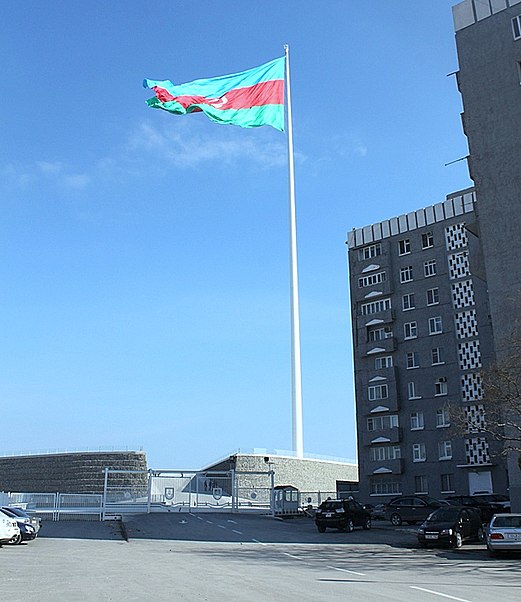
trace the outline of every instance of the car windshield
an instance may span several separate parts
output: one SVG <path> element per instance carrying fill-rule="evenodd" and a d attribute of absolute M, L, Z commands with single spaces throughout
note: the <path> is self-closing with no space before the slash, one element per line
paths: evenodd
<path fill-rule="evenodd" d="M 431 506 L 438 507 L 441 505 L 440 501 L 436 500 L 435 498 L 427 497 L 423 497 L 422 499 L 428 504 Z"/>
<path fill-rule="evenodd" d="M 441 508 L 432 513 L 427 519 L 427 522 L 453 522 L 457 520 L 459 516 L 459 510 L 454 508 L 446 507 L 448 508 Z"/>
<path fill-rule="evenodd" d="M 519 516 L 500 516 L 496 517 L 493 523 L 492 528 L 521 528 L 521 515 Z"/>
<path fill-rule="evenodd" d="M 1 509 L 6 510 L 12 514 L 22 517 L 24 517 L 25 518 L 29 516 L 22 510 L 17 508 L 11 507 L 7 507 L 9 508 L 3 508 Z"/>
<path fill-rule="evenodd" d="M 330 502 L 325 502 L 321 504 L 321 509 L 325 511 L 335 511 L 335 510 L 343 507 L 342 503 L 337 501 L 328 501 Z"/>

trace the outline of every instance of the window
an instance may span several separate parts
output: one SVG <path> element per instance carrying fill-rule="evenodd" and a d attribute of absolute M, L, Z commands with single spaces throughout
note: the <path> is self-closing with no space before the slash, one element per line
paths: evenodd
<path fill-rule="evenodd" d="M 444 356 L 443 349 L 444 348 L 438 347 L 431 349 L 432 365 L 444 364 Z"/>
<path fill-rule="evenodd" d="M 392 356 L 381 356 L 383 357 L 379 357 L 375 358 L 375 369 L 380 369 L 392 367 L 393 363 L 392 360 Z"/>
<path fill-rule="evenodd" d="M 418 475 L 420 476 L 415 476 L 414 480 L 415 492 L 417 494 L 424 494 L 428 493 L 427 476 L 423 475 Z"/>
<path fill-rule="evenodd" d="M 435 381 L 435 394 L 436 396 L 447 395 L 447 385 L 446 378 L 442 377 Z"/>
<path fill-rule="evenodd" d="M 405 266 L 407 267 L 402 267 L 400 270 L 400 282 L 403 283 L 408 282 L 413 280 L 413 273 L 412 266 Z"/>
<path fill-rule="evenodd" d="M 393 335 L 392 331 L 390 327 L 385 327 L 383 328 L 378 328 L 369 330 L 368 337 L 371 342 L 377 341 L 389 338 L 391 338 Z"/>
<path fill-rule="evenodd" d="M 409 254 L 411 251 L 411 246 L 410 241 L 409 239 L 406 239 L 398 241 L 399 255 Z"/>
<path fill-rule="evenodd" d="M 360 249 L 358 251 L 358 259 L 361 260 L 369 259 L 378 256 L 382 254 L 382 250 L 381 243 L 377 243 Z"/>
<path fill-rule="evenodd" d="M 419 366 L 418 353 L 416 352 L 408 352 L 406 355 L 406 365 L 407 369 L 411 369 L 418 368 Z"/>
<path fill-rule="evenodd" d="M 368 303 L 362 304 L 361 309 L 361 315 L 368 315 L 384 311 L 391 308 L 391 302 L 390 298 L 386 298 L 388 299 L 384 299 Z"/>
<path fill-rule="evenodd" d="M 368 387 L 368 396 L 370 401 L 385 399 L 388 397 L 388 384 L 382 384 L 380 385 L 373 385 Z"/>
<path fill-rule="evenodd" d="M 444 460 L 453 458 L 452 457 L 452 448 L 451 441 L 440 441 L 438 444 L 438 452 L 439 460 Z"/>
<path fill-rule="evenodd" d="M 408 399 L 418 399 L 422 397 L 418 395 L 415 384 L 414 382 L 407 382 Z"/>
<path fill-rule="evenodd" d="M 370 485 L 370 495 L 382 495 L 397 494 L 401 493 L 401 482 L 393 478 L 379 478 L 375 479 L 372 479 Z"/>
<path fill-rule="evenodd" d="M 375 461 L 393 460 L 401 458 L 401 450 L 400 446 L 379 446 L 377 447 L 372 447 L 370 450 L 370 460 Z"/>
<path fill-rule="evenodd" d="M 395 427 L 399 427 L 399 422 L 398 415 L 385 415 L 381 416 L 369 417 L 367 420 L 367 431 L 377 431 L 386 430 Z"/>
<path fill-rule="evenodd" d="M 436 260 L 429 260 L 424 263 L 424 273 L 425 277 L 430 277 L 436 275 Z"/>
<path fill-rule="evenodd" d="M 436 414 L 436 428 L 442 428 L 450 426 L 450 422 L 449 411 L 447 407 L 437 409 Z"/>
<path fill-rule="evenodd" d="M 422 248 L 424 249 L 429 248 L 434 246 L 434 243 L 433 236 L 432 232 L 428 232 L 423 234 L 422 235 Z"/>
<path fill-rule="evenodd" d="M 426 451 L 425 444 L 423 443 L 416 443 L 418 444 L 413 444 L 412 448 L 413 456 L 413 462 L 424 462 L 426 459 Z"/>
<path fill-rule="evenodd" d="M 408 293 L 410 294 L 403 295 L 402 298 L 402 307 L 403 311 L 414 309 L 415 307 L 414 293 Z"/>
<path fill-rule="evenodd" d="M 386 281 L 386 272 L 379 272 L 361 277 L 358 280 L 358 286 L 361 288 L 371 286 L 382 283 L 382 282 Z"/>
<path fill-rule="evenodd" d="M 441 474 L 441 492 L 444 493 L 454 492 L 455 491 L 454 486 L 454 475 L 452 474 Z"/>
<path fill-rule="evenodd" d="M 409 339 L 416 338 L 417 336 L 417 325 L 416 321 L 412 322 L 409 322 L 404 324 L 404 337 L 405 339 Z"/>
<path fill-rule="evenodd" d="M 423 412 L 412 412 L 410 416 L 410 426 L 411 430 L 419 430 L 424 429 L 424 417 Z"/>
<path fill-rule="evenodd" d="M 439 288 L 431 288 L 433 289 L 428 289 L 426 293 L 427 297 L 427 305 L 434 305 L 439 304 Z"/>
<path fill-rule="evenodd" d="M 442 333 L 442 317 L 438 316 L 429 319 L 429 335 L 433 335 Z"/>
<path fill-rule="evenodd" d="M 521 16 L 516 16 L 516 17 L 512 19 L 512 22 L 513 36 L 516 40 L 521 38 Z"/>

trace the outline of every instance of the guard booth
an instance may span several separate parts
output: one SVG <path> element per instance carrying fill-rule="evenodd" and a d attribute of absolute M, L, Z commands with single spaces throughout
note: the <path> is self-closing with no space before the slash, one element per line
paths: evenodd
<path fill-rule="evenodd" d="M 299 499 L 299 491 L 296 487 L 289 485 L 279 485 L 274 487 L 274 516 L 294 516 L 300 514 Z"/>

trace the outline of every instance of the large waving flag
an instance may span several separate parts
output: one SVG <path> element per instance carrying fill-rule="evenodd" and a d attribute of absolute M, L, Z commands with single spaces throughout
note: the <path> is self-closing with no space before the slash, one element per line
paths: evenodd
<path fill-rule="evenodd" d="M 238 73 L 214 78 L 195 80 L 191 82 L 177 85 L 169 80 L 160 81 L 147 79 L 143 80 L 143 86 L 154 90 L 156 96 L 146 101 L 149 107 L 162 109 L 175 114 L 184 114 L 202 111 L 212 120 L 218 123 L 236 125 L 247 128 L 269 125 L 281 131 L 284 131 L 284 79 L 285 57 L 281 57 L 255 68 Z"/>

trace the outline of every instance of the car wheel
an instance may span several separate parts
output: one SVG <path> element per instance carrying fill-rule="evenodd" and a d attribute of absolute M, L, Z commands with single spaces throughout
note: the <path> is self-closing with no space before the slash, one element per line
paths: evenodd
<path fill-rule="evenodd" d="M 479 542 L 483 542 L 484 540 L 484 533 L 483 528 L 480 527 L 477 532 L 477 541 Z"/>
<path fill-rule="evenodd" d="M 19 533 L 9 541 L 9 545 L 17 545 L 21 543 L 22 541 L 22 537 L 21 533 Z"/>
<path fill-rule="evenodd" d="M 390 521 L 392 525 L 396 526 L 400 526 L 402 523 L 402 519 L 400 515 L 396 513 L 393 513 L 390 517 Z"/>
<path fill-rule="evenodd" d="M 463 544 L 463 540 L 462 536 L 460 532 L 456 532 L 455 534 L 454 543 L 454 548 L 461 548 Z"/>
<path fill-rule="evenodd" d="M 317 528 L 320 533 L 324 533 L 326 531 L 326 527 L 322 525 L 317 525 Z"/>
<path fill-rule="evenodd" d="M 364 521 L 363 527 L 366 531 L 367 530 L 371 529 L 372 523 L 371 518 L 366 518 L 365 523 Z"/>
<path fill-rule="evenodd" d="M 344 529 L 348 532 L 352 532 L 354 529 L 354 524 L 352 519 L 348 519 L 346 523 L 346 529 Z"/>

